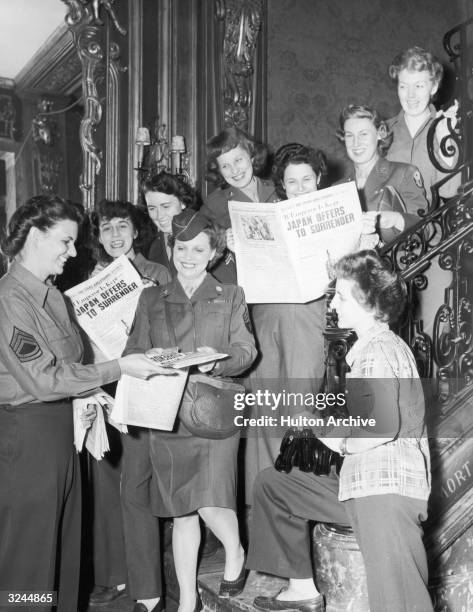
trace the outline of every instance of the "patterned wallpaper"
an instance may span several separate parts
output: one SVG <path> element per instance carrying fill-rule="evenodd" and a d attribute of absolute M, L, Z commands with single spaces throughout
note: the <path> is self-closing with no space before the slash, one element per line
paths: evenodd
<path fill-rule="evenodd" d="M 440 100 L 448 98 L 452 77 L 449 61 L 442 45 L 443 34 L 463 20 L 467 9 L 463 0 L 268 0 L 268 141 L 274 149 L 287 142 L 296 141 L 318 147 L 325 151 L 331 163 L 333 181 L 343 173 L 346 162 L 343 145 L 338 142 L 335 135 L 340 110 L 348 103 L 363 103 L 373 105 L 386 117 L 396 114 L 399 108 L 395 86 L 390 81 L 387 71 L 391 59 L 400 51 L 410 46 L 419 45 L 432 50 L 450 72 L 440 95 Z"/>

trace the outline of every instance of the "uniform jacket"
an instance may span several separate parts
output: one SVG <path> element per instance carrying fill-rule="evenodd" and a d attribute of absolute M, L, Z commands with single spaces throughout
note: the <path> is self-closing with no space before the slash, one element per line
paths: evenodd
<path fill-rule="evenodd" d="M 151 244 L 148 251 L 147 258 L 149 261 L 158 263 L 166 267 L 170 273 L 172 277 L 175 277 L 177 273 L 174 265 L 172 259 L 169 258 L 166 248 L 166 240 L 167 236 L 162 231 L 158 230 L 158 232 Z"/>
<path fill-rule="evenodd" d="M 135 255 L 135 259 L 131 262 L 144 280 L 148 280 L 158 285 L 164 285 L 171 281 L 172 276 L 170 270 L 162 264 L 147 259 L 140 253 Z"/>
<path fill-rule="evenodd" d="M 225 188 L 218 188 L 209 195 L 205 200 L 200 212 L 221 226 L 225 229 L 231 228 L 231 224 L 228 206 L 228 202 L 231 200 L 246 202 L 251 201 L 245 193 L 236 187 L 229 186 Z M 275 202 L 279 199 L 276 194 L 274 186 L 271 181 L 262 179 L 255 177 L 257 182 L 258 202 Z"/>
<path fill-rule="evenodd" d="M 388 160 L 396 162 L 401 162 L 415 165 L 419 170 L 422 176 L 425 186 L 427 199 L 431 202 L 431 186 L 446 177 L 446 174 L 436 169 L 430 160 L 427 147 L 427 134 L 436 116 L 436 110 L 434 106 L 430 104 L 430 115 L 412 138 L 405 120 L 405 114 L 403 110 L 398 114 L 387 122 L 393 134 L 393 141 L 386 156 Z M 443 186 L 439 193 L 444 197 L 450 197 L 454 195 L 459 182 L 454 179 Z M 439 150 L 439 143 L 436 137 L 433 142 L 436 155 Z"/>
<path fill-rule="evenodd" d="M 15 261 L 9 270 L 0 280 L 0 403 L 16 405 L 31 402 L 53 401 L 81 394 L 118 379 L 121 375 L 117 360 L 85 366 L 80 364 L 83 348 L 80 336 L 72 321 L 62 294 L 55 287 L 46 285 Z"/>
<path fill-rule="evenodd" d="M 229 285 L 221 285 L 209 273 L 189 300 L 179 281 L 175 279 L 166 286 L 145 288 L 140 297 L 132 330 L 128 340 L 124 354 L 143 352 L 152 347 L 168 348 L 174 346 L 174 335 L 181 351 L 193 351 L 202 346 L 210 346 L 221 352 L 227 353 L 230 357 L 218 363 L 212 373 L 221 376 L 235 376 L 241 374 L 249 367 L 256 357 L 256 350 L 243 291 L 240 287 Z M 169 333 L 166 320 L 165 303 L 168 304 L 170 320 L 175 332 Z"/>
<path fill-rule="evenodd" d="M 363 211 L 388 211 L 400 212 L 404 219 L 406 229 L 421 219 L 417 211 L 425 210 L 428 206 L 421 176 L 417 168 L 409 164 L 393 162 L 383 158 L 379 158 L 369 175 L 363 188 L 358 190 Z M 396 228 L 379 231 L 383 242 L 387 243 L 394 239 L 400 232 Z M 404 203 L 405 211 L 396 198 L 391 198 L 389 192 L 385 189 L 388 185 L 394 187 Z M 355 180 L 354 174 L 347 180 Z"/>
<path fill-rule="evenodd" d="M 251 201 L 245 193 L 236 187 L 229 186 L 225 188 L 218 188 L 214 191 L 206 198 L 203 206 L 201 207 L 200 212 L 225 229 L 231 228 L 231 224 L 228 206 L 228 202 L 231 200 L 247 202 Z M 237 284 L 237 276 L 235 258 L 233 253 L 227 250 L 222 258 L 212 270 L 212 274 L 222 283 Z M 271 181 L 262 179 L 255 177 L 257 182 L 258 202 L 275 202 L 279 199 L 275 191 L 274 185 Z"/>

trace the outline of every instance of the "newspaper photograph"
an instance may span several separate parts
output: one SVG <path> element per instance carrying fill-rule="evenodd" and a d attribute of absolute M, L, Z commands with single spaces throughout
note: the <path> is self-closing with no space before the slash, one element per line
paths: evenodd
<path fill-rule="evenodd" d="M 305 303 L 321 297 L 326 290 L 329 280 L 327 264 L 356 249 L 360 238 L 362 226 L 362 213 L 355 182 L 348 182 L 336 186 L 302 195 L 296 198 L 275 203 L 229 202 L 229 208 L 235 242 L 235 251 L 239 286 L 244 288 L 247 303 Z"/>
<path fill-rule="evenodd" d="M 139 297 L 144 286 L 139 274 L 126 256 L 122 255 L 105 268 L 102 272 L 65 292 L 73 305 L 77 322 L 90 339 L 107 359 L 120 358 L 125 347 L 129 331 L 132 325 Z"/>

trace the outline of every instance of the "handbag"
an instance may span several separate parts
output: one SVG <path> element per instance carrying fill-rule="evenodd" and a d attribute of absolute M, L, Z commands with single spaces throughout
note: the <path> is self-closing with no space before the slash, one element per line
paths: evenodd
<path fill-rule="evenodd" d="M 199 437 L 213 439 L 223 439 L 234 435 L 239 429 L 234 420 L 234 404 L 235 394 L 245 392 L 243 386 L 228 379 L 211 377 L 204 374 L 190 374 L 183 397 L 181 402 L 178 415 L 181 422 L 190 433 Z"/>
<path fill-rule="evenodd" d="M 239 429 L 234 420 L 234 408 L 235 394 L 245 392 L 244 386 L 234 382 L 230 378 L 212 377 L 205 374 L 191 374 L 188 379 L 178 414 L 179 420 L 190 433 L 198 437 L 210 439 L 223 439 L 234 435 Z M 166 323 L 172 344 L 177 345 L 174 329 L 171 322 L 168 302 L 164 303 Z"/>

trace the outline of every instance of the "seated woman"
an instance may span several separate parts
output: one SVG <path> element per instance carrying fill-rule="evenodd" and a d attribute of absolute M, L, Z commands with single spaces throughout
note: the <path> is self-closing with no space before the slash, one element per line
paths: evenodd
<path fill-rule="evenodd" d="M 354 164 L 353 173 L 348 180 L 355 180 L 359 193 L 362 208 L 365 212 L 363 234 L 373 234 L 376 230 L 384 244 L 394 239 L 399 233 L 420 219 L 418 212 L 426 209 L 428 205 L 421 175 L 417 168 L 408 164 L 388 161 L 384 158 L 392 140 L 392 135 L 385 122 L 381 120 L 377 111 L 367 106 L 349 105 L 341 112 L 338 136 L 345 144 L 347 154 Z M 376 246 L 374 241 L 370 246 Z"/>
<path fill-rule="evenodd" d="M 257 597 L 253 605 L 259 610 L 300 610 L 306 612 L 323 612 L 325 604 L 314 583 L 310 552 L 308 520 L 351 525 L 363 556 L 367 578 L 370 612 L 404 612 L 408 610 L 433 611 L 427 588 L 427 561 L 422 539 L 421 521 L 425 520 L 430 489 L 429 447 L 425 432 L 423 392 L 413 356 L 408 346 L 388 328 L 388 324 L 399 316 L 405 306 L 406 289 L 402 280 L 390 271 L 374 251 L 363 251 L 344 257 L 335 265 L 336 291 L 332 304 L 338 314 L 339 326 L 354 329 L 359 337 L 345 358 L 351 369 L 348 382 L 347 404 L 349 415 L 373 417 L 378 425 L 370 431 L 353 428 L 342 437 L 321 439 L 330 449 L 344 456 L 339 480 L 335 473 L 322 477 L 294 469 L 287 475 L 270 468 L 261 473 L 255 484 L 253 514 L 247 566 L 254 569 L 289 578 L 289 587 L 273 597 Z"/>
<path fill-rule="evenodd" d="M 325 295 L 318 299 L 305 304 L 254 304 L 251 310 L 256 340 L 260 355 L 250 377 L 251 387 L 255 390 L 270 386 L 274 392 L 315 393 L 321 389 L 325 369 L 323 332 L 326 325 L 326 310 Z M 280 199 L 292 198 L 315 191 L 324 184 L 327 172 L 325 156 L 321 151 L 298 143 L 291 143 L 283 146 L 276 152 L 272 175 L 277 194 Z M 254 479 L 260 471 L 274 464 L 280 448 L 281 438 L 270 432 L 269 428 L 262 427 L 257 430 L 257 435 L 248 437 L 246 441 L 245 464 L 245 480 L 246 500 L 251 506 L 251 497 Z M 259 412 L 264 407 L 255 407 L 252 416 L 263 416 Z M 292 407 L 291 416 L 297 414 Z M 278 416 L 283 414 L 280 408 Z"/>
<path fill-rule="evenodd" d="M 93 543 L 95 582 L 97 586 L 90 598 L 90 603 L 94 605 L 105 604 L 122 596 L 127 581 L 129 597 L 137 601 L 135 612 L 150 610 L 157 612 L 162 608 L 161 596 L 162 592 L 159 538 L 159 524 L 143 494 L 143 483 L 151 472 L 149 457 L 149 430 L 130 426 L 128 434 L 122 436 L 112 427 L 107 425 L 110 449 L 102 461 L 91 461 L 93 492 Z M 121 255 L 125 255 L 139 272 L 146 284 L 163 285 L 171 280 L 171 275 L 164 266 L 147 260 L 135 249 L 139 248 L 143 225 L 142 213 L 129 202 L 102 200 L 91 214 L 92 245 L 97 263 L 91 275 L 96 275 Z M 122 508 L 120 512 L 120 489 Z"/>
<path fill-rule="evenodd" d="M 146 179 L 142 185 L 142 192 L 146 205 L 147 212 L 157 231 L 157 234 L 147 250 L 147 256 L 149 260 L 165 266 L 174 278 L 176 271 L 172 262 L 171 249 L 168 244 L 168 239 L 171 232 L 172 218 L 186 208 L 197 209 L 198 205 L 198 199 L 196 191 L 182 179 L 166 171 L 162 171 L 157 174 Z"/>
<path fill-rule="evenodd" d="M 273 202 L 278 200 L 272 182 L 255 176 L 264 171 L 267 160 L 267 148 L 253 139 L 237 128 L 227 128 L 207 142 L 207 179 L 218 187 L 205 200 L 200 212 L 228 231 L 231 227 L 228 205 L 229 200 L 248 202 Z M 235 260 L 232 251 L 227 251 L 224 258 L 212 272 L 216 278 L 222 282 L 237 283 Z M 227 236 L 227 240 L 232 240 L 231 233 Z"/>
<path fill-rule="evenodd" d="M 212 222 L 198 212 L 186 210 L 172 219 L 172 239 L 173 259 L 178 276 L 164 288 L 146 288 L 141 295 L 133 328 L 124 354 L 147 351 L 152 348 L 162 349 L 178 345 L 182 351 L 207 350 L 211 347 L 228 354 L 230 358 L 198 368 L 215 376 L 235 376 L 243 373 L 252 363 L 257 353 L 250 329 L 247 309 L 241 288 L 231 285 L 221 285 L 205 270 L 222 253 L 224 241 L 223 231 L 219 231 Z M 180 596 L 179 612 L 189 612 L 200 610 L 202 606 L 196 590 L 197 557 L 200 540 L 199 516 L 222 542 L 225 550 L 224 578 L 220 588 L 220 596 L 225 597 L 238 594 L 243 588 L 245 579 L 244 552 L 240 542 L 236 510 L 236 464 L 239 434 L 218 441 L 194 436 L 180 422 L 175 432 L 152 431 L 150 435 L 151 459 L 153 466 L 153 511 L 159 517 L 174 517 L 172 546 Z"/>

